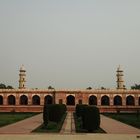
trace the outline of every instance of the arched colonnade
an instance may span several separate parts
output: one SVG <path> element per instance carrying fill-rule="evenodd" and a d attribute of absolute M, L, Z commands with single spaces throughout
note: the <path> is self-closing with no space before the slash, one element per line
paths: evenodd
<path fill-rule="evenodd" d="M 44 105 L 44 103 L 47 104 L 53 104 L 54 100 L 58 101 L 56 103 L 62 104 L 63 103 L 67 105 L 85 104 L 93 105 L 110 106 L 112 105 L 117 106 L 121 106 L 125 105 L 130 106 L 140 105 L 140 95 L 137 99 L 137 104 L 134 95 L 127 95 L 126 97 L 122 97 L 122 96 L 118 94 L 119 95 L 114 95 L 110 97 L 109 95 L 105 94 L 99 97 L 97 95 L 91 94 L 88 96 L 86 102 L 85 101 L 84 97 L 80 98 L 78 98 L 72 94 L 66 95 L 68 96 L 59 97 L 59 99 L 55 99 L 57 97 L 54 98 L 53 94 L 43 95 L 43 96 L 40 94 L 35 94 L 31 96 L 30 96 L 27 94 L 21 94 L 17 99 L 17 96 L 13 94 L 10 94 L 6 97 L 5 97 L 2 95 L 0 95 L 0 105 Z"/>

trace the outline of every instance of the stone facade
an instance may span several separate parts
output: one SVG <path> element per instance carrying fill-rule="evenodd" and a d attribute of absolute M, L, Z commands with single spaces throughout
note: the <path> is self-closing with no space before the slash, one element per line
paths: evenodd
<path fill-rule="evenodd" d="M 47 89 L 43 90 L 39 89 L 27 89 L 25 85 L 26 79 L 26 71 L 23 65 L 20 69 L 19 80 L 19 89 L 0 89 L 0 111 L 3 112 L 7 111 L 7 112 L 11 111 L 22 112 L 41 112 L 44 104 L 66 104 L 69 111 L 70 110 L 74 110 L 76 104 L 82 104 L 97 105 L 100 109 L 101 112 L 108 111 L 106 112 L 113 111 L 140 111 L 140 90 L 128 90 L 124 88 L 123 72 L 120 68 L 120 66 L 117 70 L 117 88 L 113 90 L 109 89 L 95 90 L 97 89 L 83 90 L 63 90 Z"/>
<path fill-rule="evenodd" d="M 85 104 L 96 105 L 103 110 L 111 110 L 114 108 L 115 110 L 119 108 L 121 109 L 134 110 L 140 109 L 140 90 L 55 90 L 41 90 L 35 89 L 37 90 L 27 89 L 14 89 L 8 90 L 4 89 L 6 90 L 0 90 L 0 111 L 6 111 L 4 110 L 11 111 L 42 111 L 42 110 L 44 103 L 49 104 L 57 103 L 58 104 L 65 104 L 69 107 L 73 107 L 77 104 Z"/>

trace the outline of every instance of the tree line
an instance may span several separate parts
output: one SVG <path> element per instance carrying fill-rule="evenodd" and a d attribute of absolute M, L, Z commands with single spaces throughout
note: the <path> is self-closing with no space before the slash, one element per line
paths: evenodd
<path fill-rule="evenodd" d="M 0 83 L 0 89 L 15 89 L 10 85 L 8 85 L 8 86 L 2 83 Z"/>
<path fill-rule="evenodd" d="M 0 89 L 15 89 L 10 85 L 8 85 L 8 86 L 2 83 L 0 83 Z M 140 90 L 140 84 L 133 84 L 135 85 L 131 86 L 131 89 L 136 89 Z M 49 85 L 48 89 L 54 89 L 54 87 L 50 86 Z M 92 89 L 92 87 L 88 87 L 85 89 L 90 90 Z M 101 89 L 107 89 L 105 87 L 101 87 Z"/>

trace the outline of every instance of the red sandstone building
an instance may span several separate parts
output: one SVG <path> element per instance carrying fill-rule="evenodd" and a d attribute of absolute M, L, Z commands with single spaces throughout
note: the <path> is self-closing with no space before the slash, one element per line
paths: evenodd
<path fill-rule="evenodd" d="M 67 105 L 68 110 L 74 110 L 76 104 L 82 104 L 97 105 L 100 109 L 101 112 L 124 111 L 140 111 L 140 90 L 129 90 L 125 89 L 123 78 L 123 72 L 120 68 L 120 66 L 117 70 L 117 89 L 112 90 L 110 89 L 105 89 L 99 90 L 95 89 L 87 90 L 58 90 L 50 89 L 52 90 L 46 89 L 47 90 L 33 89 L 28 89 L 25 87 L 26 71 L 23 66 L 20 68 L 19 81 L 19 89 L 0 89 L 0 112 L 13 112 L 11 111 L 20 112 L 41 112 L 43 108 L 44 103 L 49 104 L 57 103 L 58 104 L 62 104 L 62 103 Z"/>

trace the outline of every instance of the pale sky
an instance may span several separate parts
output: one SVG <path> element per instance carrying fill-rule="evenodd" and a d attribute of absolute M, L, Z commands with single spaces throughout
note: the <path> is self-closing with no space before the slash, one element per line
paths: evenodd
<path fill-rule="evenodd" d="M 116 88 L 116 70 L 119 64 L 124 71 L 125 84 L 128 89 L 135 83 L 140 83 L 140 67 L 139 63 L 140 57 L 140 0 L 0 0 L 0 77 L 0 83 L 4 83 L 7 85 L 11 85 L 16 88 L 18 87 L 19 73 L 19 68 L 23 63 L 27 71 L 27 88 L 46 88 L 50 85 L 58 89 L 84 89 L 90 86 L 94 88 L 99 88 L 103 86 L 107 88 Z"/>

